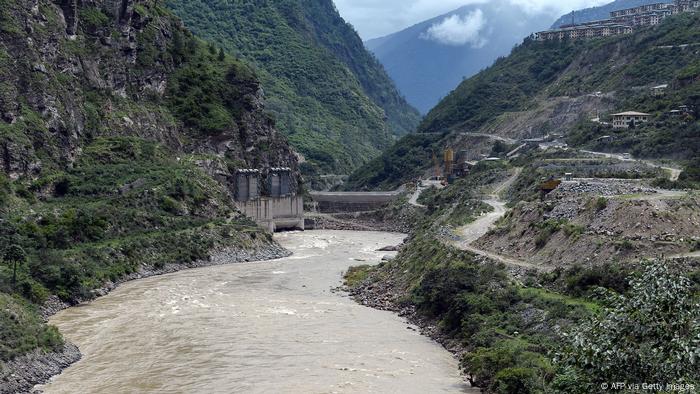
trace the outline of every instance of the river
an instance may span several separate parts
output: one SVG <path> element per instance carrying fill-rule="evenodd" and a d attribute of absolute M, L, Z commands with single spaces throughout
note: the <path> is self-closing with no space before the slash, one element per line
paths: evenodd
<path fill-rule="evenodd" d="M 40 389 L 47 393 L 414 393 L 466 392 L 470 390 L 459 374 L 457 360 L 442 347 L 414 331 L 405 321 L 394 314 L 361 306 L 345 295 L 330 290 L 341 284 L 341 274 L 350 266 L 377 261 L 388 252 L 375 252 L 380 247 L 401 243 L 403 236 L 398 234 L 342 231 L 310 231 L 301 233 L 284 233 L 276 236 L 279 242 L 294 253 L 292 257 L 266 262 L 235 264 L 195 269 L 126 283 L 108 295 L 83 306 L 67 309 L 51 319 L 67 339 L 79 346 L 84 358 Z"/>

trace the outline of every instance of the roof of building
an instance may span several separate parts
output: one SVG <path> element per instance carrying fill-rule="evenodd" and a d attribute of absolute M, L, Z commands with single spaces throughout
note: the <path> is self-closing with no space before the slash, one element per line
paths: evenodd
<path fill-rule="evenodd" d="M 663 85 L 659 85 L 652 88 L 653 89 L 663 89 L 668 88 L 669 85 L 667 84 L 661 84 Z"/>
<path fill-rule="evenodd" d="M 613 116 L 650 116 L 650 114 L 646 113 L 631 111 L 627 111 L 629 112 L 625 112 L 613 114 Z"/>

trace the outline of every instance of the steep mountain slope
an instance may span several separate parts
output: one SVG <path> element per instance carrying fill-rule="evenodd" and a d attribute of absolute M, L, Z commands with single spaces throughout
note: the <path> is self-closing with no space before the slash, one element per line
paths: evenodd
<path fill-rule="evenodd" d="M 340 17 L 331 0 L 300 1 L 296 0 L 268 1 L 263 2 L 207 0 L 188 1 L 170 0 L 166 3 L 176 12 L 195 33 L 251 61 L 260 73 L 269 103 L 278 125 L 289 136 L 290 142 L 309 160 L 304 167 L 307 173 L 324 172 L 345 173 L 366 162 L 392 143 L 395 137 L 414 131 L 419 119 L 418 113 L 406 103 L 380 65 L 364 48 L 358 34 Z"/>
<path fill-rule="evenodd" d="M 538 137 L 548 133 L 568 134 L 570 143 L 587 146 L 597 138 L 613 133 L 609 127 L 588 121 L 600 114 L 604 121 L 610 121 L 610 113 L 628 110 L 645 111 L 654 114 L 654 122 L 632 131 L 615 131 L 615 137 L 621 142 L 611 148 L 633 152 L 639 157 L 689 159 L 697 157 L 699 148 L 697 114 L 700 65 L 697 45 L 677 46 L 700 43 L 700 14 L 684 14 L 669 19 L 656 28 L 644 29 L 632 35 L 587 41 L 541 42 L 529 40 L 513 50 L 509 57 L 498 60 L 493 66 L 464 82 L 428 114 L 418 130 L 431 135 L 417 143 L 415 139 L 404 139 L 384 155 L 355 172 L 351 177 L 349 187 L 393 187 L 397 184 L 421 175 L 431 164 L 431 151 L 439 151 L 466 132 L 478 132 L 517 138 Z M 687 117 L 669 118 L 668 111 L 684 104 L 694 109 Z M 653 97 L 650 87 L 668 82 L 669 88 L 664 97 Z M 402 168 L 401 173 L 391 173 L 391 168 Z M 411 152 L 411 158 L 404 157 L 401 152 Z"/>
<path fill-rule="evenodd" d="M 388 36 L 367 41 L 366 45 L 384 65 L 390 75 L 411 104 L 417 107 L 422 113 L 426 113 L 433 107 L 466 77 L 470 77 L 493 63 L 498 57 L 507 55 L 513 46 L 521 42 L 523 38 L 536 31 L 546 29 L 554 18 L 549 14 L 527 14 L 520 6 L 514 5 L 508 0 L 499 0 L 480 4 L 468 5 L 441 16 L 429 20 Z"/>
<path fill-rule="evenodd" d="M 658 3 L 671 3 L 671 0 L 616 0 L 608 4 L 601 6 L 588 8 L 581 10 L 577 10 L 573 11 L 573 16 L 571 13 L 563 16 L 556 21 L 552 26 L 552 28 L 557 28 L 562 25 L 571 24 L 572 22 L 579 23 L 610 18 L 610 12 L 617 10 L 636 7 L 643 5 Z"/>
<path fill-rule="evenodd" d="M 0 249 L 0 364 L 34 349 L 62 350 L 63 343 L 56 331 L 42 326 L 36 308 L 55 294 L 53 305 L 60 301 L 71 303 L 95 297 L 125 278 L 162 272 L 208 261 L 216 253 L 228 252 L 225 260 L 279 255 L 280 248 L 270 238 L 235 210 L 230 195 L 232 174 L 237 168 L 296 166 L 296 159 L 283 136 L 277 132 L 271 119 L 265 114 L 258 79 L 249 67 L 193 37 L 159 1 L 151 0 L 56 0 L 0 0 Z M 10 392 L 27 390 L 35 382 L 24 374 L 31 369 L 20 364 L 17 371 L 0 367 L 0 386 Z"/>

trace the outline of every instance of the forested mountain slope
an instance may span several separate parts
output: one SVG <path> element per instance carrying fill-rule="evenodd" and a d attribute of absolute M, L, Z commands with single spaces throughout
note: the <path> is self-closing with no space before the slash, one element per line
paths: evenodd
<path fill-rule="evenodd" d="M 465 78 L 470 77 L 491 65 L 498 57 L 507 55 L 522 38 L 534 32 L 546 29 L 554 18 L 547 12 L 525 12 L 523 7 L 514 4 L 509 0 L 498 0 L 467 5 L 445 14 L 420 23 L 393 34 L 366 42 L 366 46 L 377 56 L 409 101 L 423 113 L 427 113 Z M 463 38 L 440 34 L 455 22 L 474 27 L 474 33 Z"/>
<path fill-rule="evenodd" d="M 259 81 L 250 67 L 194 37 L 158 0 L 57 1 L 0 0 L 0 262 L 0 364 L 35 349 L 60 350 L 63 342 L 57 332 L 44 326 L 36 311 L 51 295 L 69 303 L 90 299 L 118 281 L 141 272 L 156 272 L 171 264 L 182 266 L 209 259 L 214 251 L 230 250 L 252 255 L 280 248 L 250 221 L 237 214 L 229 193 L 235 169 L 287 166 L 297 168 L 295 156 L 264 110 Z M 28 390 L 23 372 L 0 368 L 0 385 L 11 392 Z"/>
<path fill-rule="evenodd" d="M 427 115 L 419 128 L 419 132 L 427 134 L 424 138 L 404 138 L 381 157 L 369 163 L 351 176 L 349 187 L 393 187 L 397 184 L 421 175 L 432 163 L 430 158 L 433 151 L 439 151 L 462 132 L 480 132 L 496 133 L 509 127 L 513 120 L 543 112 L 552 117 L 539 122 L 523 122 L 510 137 L 523 138 L 555 132 L 567 135 L 567 140 L 574 145 L 592 147 L 590 143 L 599 137 L 612 134 L 616 140 L 611 149 L 632 153 L 640 157 L 686 160 L 697 157 L 699 149 L 697 111 L 700 98 L 700 46 L 700 14 L 683 14 L 668 19 L 659 26 L 643 29 L 631 35 L 584 41 L 542 42 L 527 39 L 507 57 L 499 60 L 491 67 L 465 81 Z M 624 130 L 613 131 L 610 127 L 592 123 L 590 119 L 600 115 L 603 121 L 611 121 L 611 113 L 629 110 L 648 112 L 653 115 L 653 121 L 632 131 Z M 597 100 L 599 108 L 609 108 L 601 113 L 573 112 L 567 121 L 559 124 L 553 121 L 557 110 L 576 100 Z M 650 88 L 659 84 L 669 84 L 666 94 L 660 97 L 653 96 Z M 669 112 L 685 104 L 691 111 L 683 117 L 670 117 Z M 552 110 L 552 103 L 564 102 Z"/>
<path fill-rule="evenodd" d="M 420 116 L 400 95 L 380 64 L 365 49 L 357 33 L 340 17 L 331 0 L 287 0 L 254 2 L 246 1 L 198 0 L 192 1 L 168 0 L 168 4 L 196 34 L 252 62 L 259 71 L 271 112 L 275 115 L 279 128 L 288 135 L 293 146 L 302 153 L 308 162 L 303 166 L 307 173 L 329 172 L 346 173 L 376 156 L 393 142 L 395 137 L 414 131 Z"/>

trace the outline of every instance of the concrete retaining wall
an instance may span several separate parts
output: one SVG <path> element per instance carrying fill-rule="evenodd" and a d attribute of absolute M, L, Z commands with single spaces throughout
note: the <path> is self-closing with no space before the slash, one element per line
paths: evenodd
<path fill-rule="evenodd" d="M 239 201 L 235 202 L 237 208 L 244 214 L 252 219 L 261 226 L 272 232 L 283 230 L 304 230 L 304 208 L 303 199 L 300 195 L 291 197 L 277 198 L 265 197 L 249 201 Z"/>

